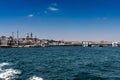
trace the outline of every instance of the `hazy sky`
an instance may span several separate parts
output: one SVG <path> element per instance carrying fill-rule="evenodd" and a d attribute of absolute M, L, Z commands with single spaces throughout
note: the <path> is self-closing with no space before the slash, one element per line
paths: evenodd
<path fill-rule="evenodd" d="M 32 32 L 34 36 L 36 35 L 37 37 L 42 38 L 48 39 L 65 40 L 73 40 L 77 41 L 84 40 L 105 40 L 120 41 L 120 0 L 0 0 L 0 36 L 4 35 L 9 36 L 11 35 L 11 32 L 15 32 L 15 34 L 18 29 L 21 37 L 25 37 L 26 33 L 30 33 Z"/>

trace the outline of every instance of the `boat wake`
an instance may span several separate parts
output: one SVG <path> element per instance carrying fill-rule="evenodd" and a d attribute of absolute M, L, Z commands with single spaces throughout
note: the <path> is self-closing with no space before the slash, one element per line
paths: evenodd
<path fill-rule="evenodd" d="M 7 69 L 3 69 L 3 67 L 13 65 L 9 63 L 1 63 L 0 66 L 0 79 L 5 80 L 10 80 L 16 78 L 15 75 L 21 74 L 21 71 L 20 70 L 16 70 L 11 68 Z"/>
<path fill-rule="evenodd" d="M 43 79 L 39 77 L 34 76 L 32 77 L 31 77 L 27 80 L 43 80 Z"/>
<path fill-rule="evenodd" d="M 22 73 L 21 72 L 20 70 L 12 69 L 14 68 L 4 69 L 5 66 L 9 66 L 13 64 L 7 63 L 0 63 L 0 80 L 2 79 L 3 80 L 12 80 L 18 77 L 16 76 Z M 34 77 L 30 77 L 29 79 L 26 80 L 44 80 L 41 78 L 36 76 L 32 76 Z"/>

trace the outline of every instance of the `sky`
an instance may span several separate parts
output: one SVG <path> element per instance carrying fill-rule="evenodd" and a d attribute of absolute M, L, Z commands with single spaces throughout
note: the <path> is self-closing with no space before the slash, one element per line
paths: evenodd
<path fill-rule="evenodd" d="M 3 35 L 7 36 L 11 36 L 13 31 L 14 32 L 16 37 L 16 32 L 19 31 L 20 38 L 21 37 L 25 37 L 27 33 L 33 33 L 33 36 L 36 36 L 41 39 L 52 39 L 57 40 L 76 41 L 83 41 L 81 40 L 98 41 L 104 40 L 111 41 L 120 41 L 120 36 L 119 38 L 120 32 L 120 0 L 0 0 L 0 36 L 4 36 Z"/>

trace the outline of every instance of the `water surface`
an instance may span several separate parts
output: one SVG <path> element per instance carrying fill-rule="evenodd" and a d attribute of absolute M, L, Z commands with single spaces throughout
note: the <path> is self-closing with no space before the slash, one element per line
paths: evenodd
<path fill-rule="evenodd" d="M 36 77 L 36 80 L 79 80 L 120 80 L 120 48 L 104 47 L 90 47 L 86 48 L 82 47 L 74 47 L 70 46 L 72 47 L 54 47 L 36 48 L 0 48 L 0 80 L 2 79 L 3 80 L 32 80 L 32 77 Z"/>

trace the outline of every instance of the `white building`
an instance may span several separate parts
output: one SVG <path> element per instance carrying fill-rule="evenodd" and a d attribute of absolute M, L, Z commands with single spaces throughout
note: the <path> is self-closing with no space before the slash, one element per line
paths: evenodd
<path fill-rule="evenodd" d="M 83 41 L 82 43 L 83 47 L 88 47 L 90 44 L 90 42 L 88 41 Z"/>
<path fill-rule="evenodd" d="M 112 47 L 117 47 L 118 46 L 118 42 L 112 42 Z"/>
<path fill-rule="evenodd" d="M 8 43 L 9 39 L 7 37 L 3 36 L 0 38 L 0 46 L 8 46 Z"/>

